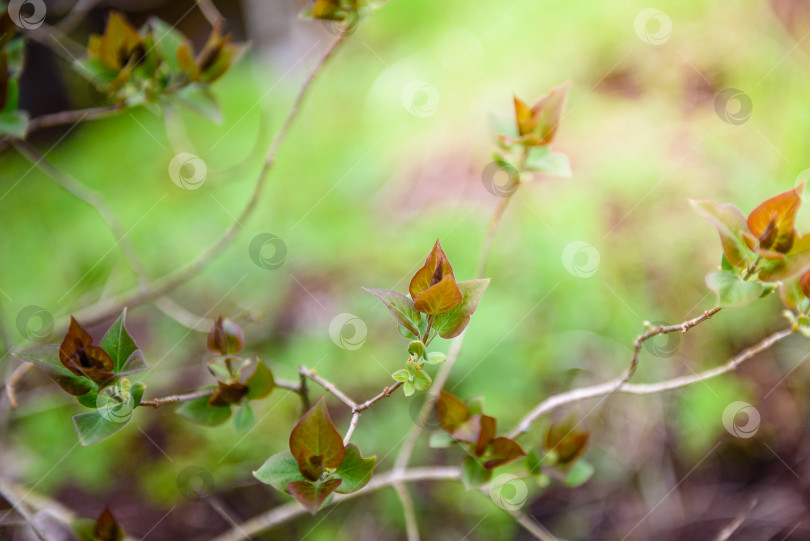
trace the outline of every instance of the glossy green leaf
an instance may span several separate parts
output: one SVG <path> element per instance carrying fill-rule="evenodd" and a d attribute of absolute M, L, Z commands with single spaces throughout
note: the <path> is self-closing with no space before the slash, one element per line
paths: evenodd
<path fill-rule="evenodd" d="M 393 379 L 400 382 L 408 382 L 411 377 L 409 371 L 405 369 L 400 369 L 391 374 Z"/>
<path fill-rule="evenodd" d="M 733 272 L 720 270 L 710 273 L 706 278 L 707 286 L 718 295 L 718 306 L 727 307 L 738 307 L 743 306 L 759 298 L 762 294 L 764 290 L 764 286 L 761 282 L 755 281 L 743 281 L 742 278 Z"/>
<path fill-rule="evenodd" d="M 413 300 L 402 294 L 395 291 L 383 289 L 372 289 L 362 288 L 366 291 L 372 294 L 384 304 L 396 321 L 414 335 L 419 335 L 418 327 L 422 316 L 420 312 L 415 308 Z"/>
<path fill-rule="evenodd" d="M 462 295 L 462 300 L 457 306 L 448 312 L 437 316 L 434 321 L 434 327 L 439 333 L 442 338 L 452 338 L 459 335 L 468 325 L 471 317 L 477 308 L 480 301 L 491 279 L 487 278 L 485 279 L 480 279 L 458 282 L 458 287 Z"/>
<path fill-rule="evenodd" d="M 287 486 L 287 491 L 313 515 L 317 513 L 323 503 L 343 482 L 339 479 L 330 479 L 325 481 L 315 483 L 308 481 L 296 481 L 290 482 Z"/>
<path fill-rule="evenodd" d="M 430 434 L 429 443 L 429 447 L 434 448 L 446 448 L 452 446 L 456 441 L 451 435 L 446 432 L 442 431 L 436 431 Z"/>
<path fill-rule="evenodd" d="M 287 485 L 292 482 L 306 480 L 299 471 L 297 462 L 290 452 L 286 451 L 270 456 L 259 469 L 253 472 L 254 477 L 263 483 L 267 484 L 282 492 L 287 492 Z"/>
<path fill-rule="evenodd" d="M 479 487 L 489 481 L 492 476 L 492 471 L 486 468 L 476 459 L 468 456 L 464 458 L 461 464 L 461 480 L 466 490 L 471 490 Z"/>
<path fill-rule="evenodd" d="M 184 35 L 173 27 L 157 17 L 151 17 L 148 22 L 152 30 L 152 34 L 154 41 L 154 45 L 160 56 L 163 60 L 167 64 L 171 71 L 176 73 L 181 71 L 177 58 L 177 49 L 188 39 Z"/>
<path fill-rule="evenodd" d="M 55 345 L 45 345 L 36 347 L 20 352 L 15 352 L 14 356 L 24 361 L 31 362 L 39 368 L 65 391 L 72 395 L 77 396 L 85 395 L 92 390 L 98 388 L 93 382 L 68 370 L 61 362 L 59 358 L 59 346 Z"/>
<path fill-rule="evenodd" d="M 209 406 L 209 397 L 203 397 L 183 403 L 175 412 L 193 423 L 205 426 L 215 426 L 223 423 L 229 419 L 231 415 L 231 409 L 230 405 L 220 406 Z"/>
<path fill-rule="evenodd" d="M 446 360 L 446 355 L 441 352 L 432 352 L 428 354 L 426 362 L 429 364 L 436 365 L 444 363 Z"/>
<path fill-rule="evenodd" d="M 413 383 L 409 381 L 406 381 L 403 385 L 403 391 L 405 396 L 412 396 L 415 392 L 415 387 Z"/>
<path fill-rule="evenodd" d="M 125 327 L 126 308 L 124 308 L 120 316 L 110 327 L 102 339 L 100 345 L 108 354 L 114 363 L 114 372 L 120 372 L 124 364 L 138 348 Z"/>
<path fill-rule="evenodd" d="M 346 453 L 342 438 L 335 428 L 329 416 L 323 395 L 310 410 L 303 416 L 292 430 L 289 441 L 290 451 L 297 461 L 301 472 L 305 477 L 311 480 L 317 480 L 323 472 L 324 468 L 336 468 L 342 463 Z"/>
<path fill-rule="evenodd" d="M 117 422 L 106 417 L 98 410 L 92 412 L 76 415 L 72 418 L 82 446 L 89 446 L 99 442 L 111 436 L 123 428 L 127 422 Z"/>
<path fill-rule="evenodd" d="M 340 466 L 335 470 L 335 476 L 343 481 L 337 491 L 339 493 L 347 493 L 354 492 L 364 487 L 368 482 L 371 479 L 376 462 L 376 457 L 363 458 L 359 449 L 355 444 L 350 444 L 346 446 L 346 454 L 344 459 Z"/>

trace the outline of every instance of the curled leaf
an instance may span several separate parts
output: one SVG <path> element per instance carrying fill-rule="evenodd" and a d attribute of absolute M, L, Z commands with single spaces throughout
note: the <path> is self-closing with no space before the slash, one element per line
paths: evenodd
<path fill-rule="evenodd" d="M 326 468 L 336 468 L 342 463 L 346 453 L 342 438 L 333 425 L 326 408 L 325 401 L 323 395 L 310 410 L 303 416 L 292 430 L 289 441 L 290 451 L 298 463 L 300 472 L 308 479 L 317 480 Z"/>
<path fill-rule="evenodd" d="M 804 181 L 795 188 L 768 199 L 753 210 L 748 217 L 747 223 L 750 231 L 757 239 L 760 247 L 765 250 L 771 250 L 783 254 L 789 252 L 793 245 L 796 234 L 794 227 L 795 220 L 801 203 L 801 193 L 804 189 Z"/>
<path fill-rule="evenodd" d="M 294 481 L 287 484 L 287 491 L 313 515 L 317 514 L 318 511 L 324 502 L 342 483 L 342 479 L 330 479 L 322 482 Z"/>
<path fill-rule="evenodd" d="M 59 348 L 59 359 L 66 368 L 77 375 L 83 376 L 99 384 L 109 381 L 114 375 L 115 364 L 107 352 L 101 347 L 93 345 L 91 336 L 83 329 L 75 319 L 71 316 L 69 329 Z"/>

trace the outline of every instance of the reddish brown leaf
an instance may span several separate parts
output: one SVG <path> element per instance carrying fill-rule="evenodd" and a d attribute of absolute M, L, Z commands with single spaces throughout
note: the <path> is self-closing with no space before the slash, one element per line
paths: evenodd
<path fill-rule="evenodd" d="M 463 441 L 475 444 L 474 454 L 477 456 L 482 456 L 487 447 L 494 438 L 496 429 L 496 419 L 492 417 L 482 414 L 477 414 L 469 418 L 469 419 L 452 432 L 451 436 L 456 440 Z"/>
<path fill-rule="evenodd" d="M 139 60 L 143 54 L 142 39 L 135 28 L 127 22 L 123 15 L 113 10 L 109 17 L 103 36 L 91 36 L 88 48 L 89 55 L 98 57 L 106 68 L 116 71 L 120 70 L 133 61 Z"/>
<path fill-rule="evenodd" d="M 802 292 L 804 296 L 810 298 L 810 271 L 806 271 L 799 279 L 799 287 Z"/>
<path fill-rule="evenodd" d="M 569 418 L 561 422 L 551 425 L 546 436 L 545 445 L 547 450 L 556 452 L 559 464 L 567 464 L 574 461 L 582 455 L 586 449 L 589 437 L 589 433 L 584 431 L 577 431 L 575 422 L 573 418 Z"/>
<path fill-rule="evenodd" d="M 438 315 L 448 312 L 460 304 L 463 298 L 462 294 L 452 274 L 446 274 L 439 282 L 422 292 L 419 296 L 415 298 L 414 307 L 421 312 L 430 315 Z"/>
<path fill-rule="evenodd" d="M 415 300 L 425 291 L 432 286 L 439 283 L 446 275 L 453 276 L 453 270 L 450 263 L 441 247 L 439 240 L 437 240 L 433 248 L 426 259 L 425 264 L 416 273 L 413 277 L 409 286 L 409 290 L 411 297 Z"/>
<path fill-rule="evenodd" d="M 306 481 L 295 481 L 288 483 L 286 487 L 288 492 L 306 508 L 312 515 L 316 514 L 327 497 L 335 491 L 343 481 L 340 479 L 331 479 L 318 483 L 314 483 Z"/>
<path fill-rule="evenodd" d="M 490 458 L 484 462 L 484 468 L 490 470 L 518 459 L 527 455 L 520 445 L 515 441 L 505 437 L 497 437 L 492 440 L 489 456 Z"/>
<path fill-rule="evenodd" d="M 93 531 L 94 541 L 122 541 L 124 538 L 124 532 L 120 525 L 119 526 L 109 508 L 106 506 L 96 521 Z"/>
<path fill-rule="evenodd" d="M 333 425 L 325 405 L 323 395 L 316 403 L 299 421 L 292 431 L 289 440 L 290 451 L 298 463 L 300 472 L 308 479 L 317 480 L 323 472 L 324 468 L 337 468 L 342 462 L 345 456 L 345 449 L 342 438 Z"/>
<path fill-rule="evenodd" d="M 113 376 L 114 363 L 112 359 L 102 347 L 92 345 L 92 338 L 79 324 L 75 319 L 71 317 L 69 329 L 59 348 L 59 358 L 61 363 L 74 374 L 86 377 L 100 384 L 105 382 Z"/>
<path fill-rule="evenodd" d="M 781 253 L 788 253 L 793 246 L 796 233 L 794 229 L 795 219 L 801 203 L 801 193 L 803 192 L 805 183 L 803 182 L 795 188 L 767 200 L 754 209 L 749 216 L 747 221 L 750 232 L 758 239 L 759 247 L 765 250 L 770 250 Z"/>
<path fill-rule="evenodd" d="M 568 82 L 554 88 L 536 104 L 533 110 L 536 117 L 536 133 L 539 139 L 539 145 L 545 145 L 550 144 L 555 137 L 560 123 L 567 98 L 569 86 Z"/>
<path fill-rule="evenodd" d="M 213 392 L 207 404 L 212 407 L 221 407 L 226 405 L 239 403 L 248 392 L 248 386 L 239 382 L 229 383 L 218 381 L 218 387 Z"/>
<path fill-rule="evenodd" d="M 243 349 L 244 337 L 241 327 L 233 321 L 229 319 L 223 319 L 221 315 L 217 319 L 209 332 L 207 338 L 207 346 L 210 351 L 222 355 L 236 354 Z"/>
<path fill-rule="evenodd" d="M 470 418 L 470 413 L 466 404 L 462 401 L 453 395 L 441 390 L 437 406 L 437 417 L 440 424 L 443 429 L 451 434 Z"/>

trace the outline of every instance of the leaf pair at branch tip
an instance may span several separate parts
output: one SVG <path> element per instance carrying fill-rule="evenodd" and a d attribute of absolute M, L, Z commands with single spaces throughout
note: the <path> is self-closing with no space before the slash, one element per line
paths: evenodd
<path fill-rule="evenodd" d="M 424 265 L 417 271 L 410 282 L 409 289 L 411 297 L 414 301 L 414 307 L 420 312 L 430 315 L 438 315 L 449 311 L 459 304 L 462 299 L 461 291 L 456 283 L 452 267 L 438 240 L 427 257 Z"/>
<path fill-rule="evenodd" d="M 298 422 L 291 433 L 289 441 L 290 451 L 279 453 L 268 458 L 262 466 L 252 473 L 257 479 L 293 496 L 311 513 L 315 514 L 333 492 L 348 493 L 361 489 L 371 478 L 376 461 L 375 457 L 363 458 L 358 447 L 353 444 L 344 445 L 343 441 L 331 421 L 322 396 L 318 401 Z"/>
<path fill-rule="evenodd" d="M 519 145 L 527 148 L 547 146 L 555 139 L 567 99 L 570 84 L 566 82 L 554 88 L 532 106 L 514 95 L 515 116 L 518 138 L 513 138 L 506 134 L 502 134 L 498 136 L 502 144 L 506 146 Z"/>

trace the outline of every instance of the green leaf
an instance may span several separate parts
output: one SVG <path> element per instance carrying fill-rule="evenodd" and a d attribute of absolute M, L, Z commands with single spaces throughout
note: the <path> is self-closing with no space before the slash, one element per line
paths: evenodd
<path fill-rule="evenodd" d="M 120 371 L 118 373 L 119 376 L 126 376 L 145 371 L 148 367 L 143 357 L 142 351 L 138 349 L 134 351 L 121 367 Z"/>
<path fill-rule="evenodd" d="M 477 488 L 486 483 L 492 476 L 492 471 L 487 469 L 476 459 L 468 456 L 462 461 L 461 468 L 461 479 L 464 486 L 467 491 Z"/>
<path fill-rule="evenodd" d="M 558 177 L 567 178 L 572 176 L 572 171 L 570 161 L 567 155 L 559 152 L 552 152 L 548 151 L 548 147 L 531 147 L 528 152 L 525 164 L 525 169 L 531 171 L 538 172 Z"/>
<path fill-rule="evenodd" d="M 138 348 L 125 327 L 126 308 L 124 308 L 120 316 L 110 327 L 102 339 L 100 345 L 108 354 L 114 362 L 114 367 L 113 371 L 117 373 L 121 370 L 124 364 Z"/>
<path fill-rule="evenodd" d="M 246 396 L 248 400 L 261 399 L 267 397 L 273 390 L 275 386 L 274 378 L 272 373 L 265 363 L 256 358 L 254 367 L 252 373 L 248 376 L 244 382 L 248 389 Z"/>
<path fill-rule="evenodd" d="M 287 485 L 292 482 L 306 480 L 299 471 L 297 462 L 290 452 L 286 451 L 270 456 L 259 469 L 253 472 L 253 475 L 260 481 L 271 486 L 281 492 L 287 492 Z"/>
<path fill-rule="evenodd" d="M 94 388 L 85 394 L 77 397 L 77 401 L 82 405 L 89 408 L 96 409 L 98 400 L 98 392 L 99 390 L 97 385 L 93 382 Z"/>
<path fill-rule="evenodd" d="M 409 344 L 408 351 L 410 355 L 416 359 L 420 359 L 426 355 L 426 351 L 424 343 L 419 340 L 414 340 Z"/>
<path fill-rule="evenodd" d="M 346 453 L 342 438 L 333 425 L 326 408 L 324 397 L 322 396 L 314 406 L 303 416 L 292 430 L 289 441 L 290 450 L 298 462 L 299 470 L 305 477 L 311 480 L 317 480 L 323 472 L 324 468 L 336 468 L 342 463 Z"/>
<path fill-rule="evenodd" d="M 380 300 L 387 308 L 396 321 L 415 336 L 420 335 L 418 327 L 422 317 L 421 313 L 414 308 L 414 302 L 408 297 L 395 291 L 383 289 L 372 289 L 362 288 L 366 291 L 370 293 Z"/>
<path fill-rule="evenodd" d="M 363 458 L 359 449 L 355 444 L 349 444 L 346 448 L 346 454 L 344 459 L 340 466 L 335 470 L 335 476 L 343 481 L 337 491 L 339 493 L 347 493 L 354 492 L 364 487 L 372 477 L 373 470 L 376 463 L 376 457 Z"/>
<path fill-rule="evenodd" d="M 216 124 L 221 124 L 223 119 L 221 110 L 218 102 L 216 98 L 209 88 L 205 85 L 197 84 L 191 84 L 175 93 L 177 101 L 192 111 L 209 120 Z"/>
<path fill-rule="evenodd" d="M 588 481 L 592 476 L 595 470 L 591 464 L 581 459 L 572 464 L 563 481 L 563 484 L 569 487 L 577 487 Z"/>
<path fill-rule="evenodd" d="M 186 402 L 176 409 L 176 413 L 194 423 L 204 426 L 214 426 L 222 424 L 230 418 L 231 414 L 231 409 L 230 405 L 222 406 L 208 406 L 209 397 L 205 396 L 200 398 Z"/>
<path fill-rule="evenodd" d="M 243 405 L 238 410 L 234 416 L 233 423 L 234 421 L 234 427 L 237 433 L 244 433 L 254 424 L 255 418 L 254 412 L 248 401 L 245 401 Z"/>
<path fill-rule="evenodd" d="M 415 392 L 415 387 L 413 383 L 409 381 L 408 381 L 403 384 L 403 391 L 406 397 L 407 396 L 412 396 Z"/>
<path fill-rule="evenodd" d="M 542 463 L 541 459 L 537 453 L 533 448 L 527 455 L 525 462 L 527 470 L 533 475 L 541 474 L 542 467 Z"/>
<path fill-rule="evenodd" d="M 99 442 L 111 436 L 123 428 L 127 422 L 119 422 L 111 420 L 106 417 L 98 410 L 92 412 L 76 415 L 72 418 L 82 446 L 89 446 Z"/>
<path fill-rule="evenodd" d="M 391 374 L 392 378 L 395 380 L 403 383 L 409 381 L 410 377 L 410 373 L 405 369 L 400 369 Z"/>
<path fill-rule="evenodd" d="M 484 409 L 485 403 L 485 398 L 481 396 L 472 397 L 465 402 L 471 415 L 482 414 Z"/>
<path fill-rule="evenodd" d="M 290 482 L 287 486 L 287 491 L 313 515 L 317 513 L 323 503 L 343 482 L 339 479 L 330 479 L 323 482 L 314 483 L 307 481 L 298 481 Z"/>
<path fill-rule="evenodd" d="M 426 372 L 422 370 L 418 370 L 414 376 L 413 384 L 416 390 L 424 391 L 429 388 L 432 382 L 432 378 Z"/>
<path fill-rule="evenodd" d="M 762 294 L 764 290 L 764 286 L 761 282 L 755 281 L 744 281 L 734 272 L 721 270 L 710 273 L 706 278 L 706 284 L 710 289 L 718 294 L 718 305 L 724 307 L 738 307 L 743 306 L 759 298 Z"/>
<path fill-rule="evenodd" d="M 697 214 L 712 223 L 718 231 L 724 252 L 729 263 L 735 267 L 742 268 L 746 267 L 752 255 L 742 236 L 742 232 L 748 232 L 747 221 L 741 212 L 735 206 L 728 204 L 719 205 L 713 201 L 707 200 L 690 200 L 690 203 Z"/>
<path fill-rule="evenodd" d="M 446 448 L 452 446 L 456 441 L 451 435 L 443 431 L 436 431 L 430 434 L 429 443 L 429 447 L 434 448 Z"/>
<path fill-rule="evenodd" d="M 92 381 L 86 378 L 75 374 L 66 368 L 61 362 L 59 358 L 59 345 L 45 345 L 36 347 L 20 352 L 15 352 L 13 355 L 22 360 L 33 363 L 64 390 L 70 394 L 76 396 L 81 396 L 86 394 L 92 390 L 98 388 Z"/>
<path fill-rule="evenodd" d="M 10 111 L 0 114 L 0 134 L 12 136 L 18 138 L 24 138 L 26 134 L 28 126 L 28 114 L 24 111 L 16 110 L 14 111 Z"/>
<path fill-rule="evenodd" d="M 434 327 L 442 338 L 452 338 L 458 336 L 468 325 L 471 317 L 477 308 L 480 300 L 491 279 L 487 278 L 458 282 L 458 287 L 462 295 L 462 300 L 460 304 L 448 312 L 437 316 L 434 321 Z"/>
<path fill-rule="evenodd" d="M 177 49 L 188 39 L 184 35 L 173 27 L 157 17 L 151 17 L 148 22 L 152 30 L 152 34 L 154 39 L 154 45 L 160 56 L 166 63 L 172 72 L 179 73 L 181 70 L 177 57 Z"/>
<path fill-rule="evenodd" d="M 444 363 L 446 360 L 446 355 L 441 352 L 432 352 L 428 354 L 426 363 L 436 365 Z"/>

